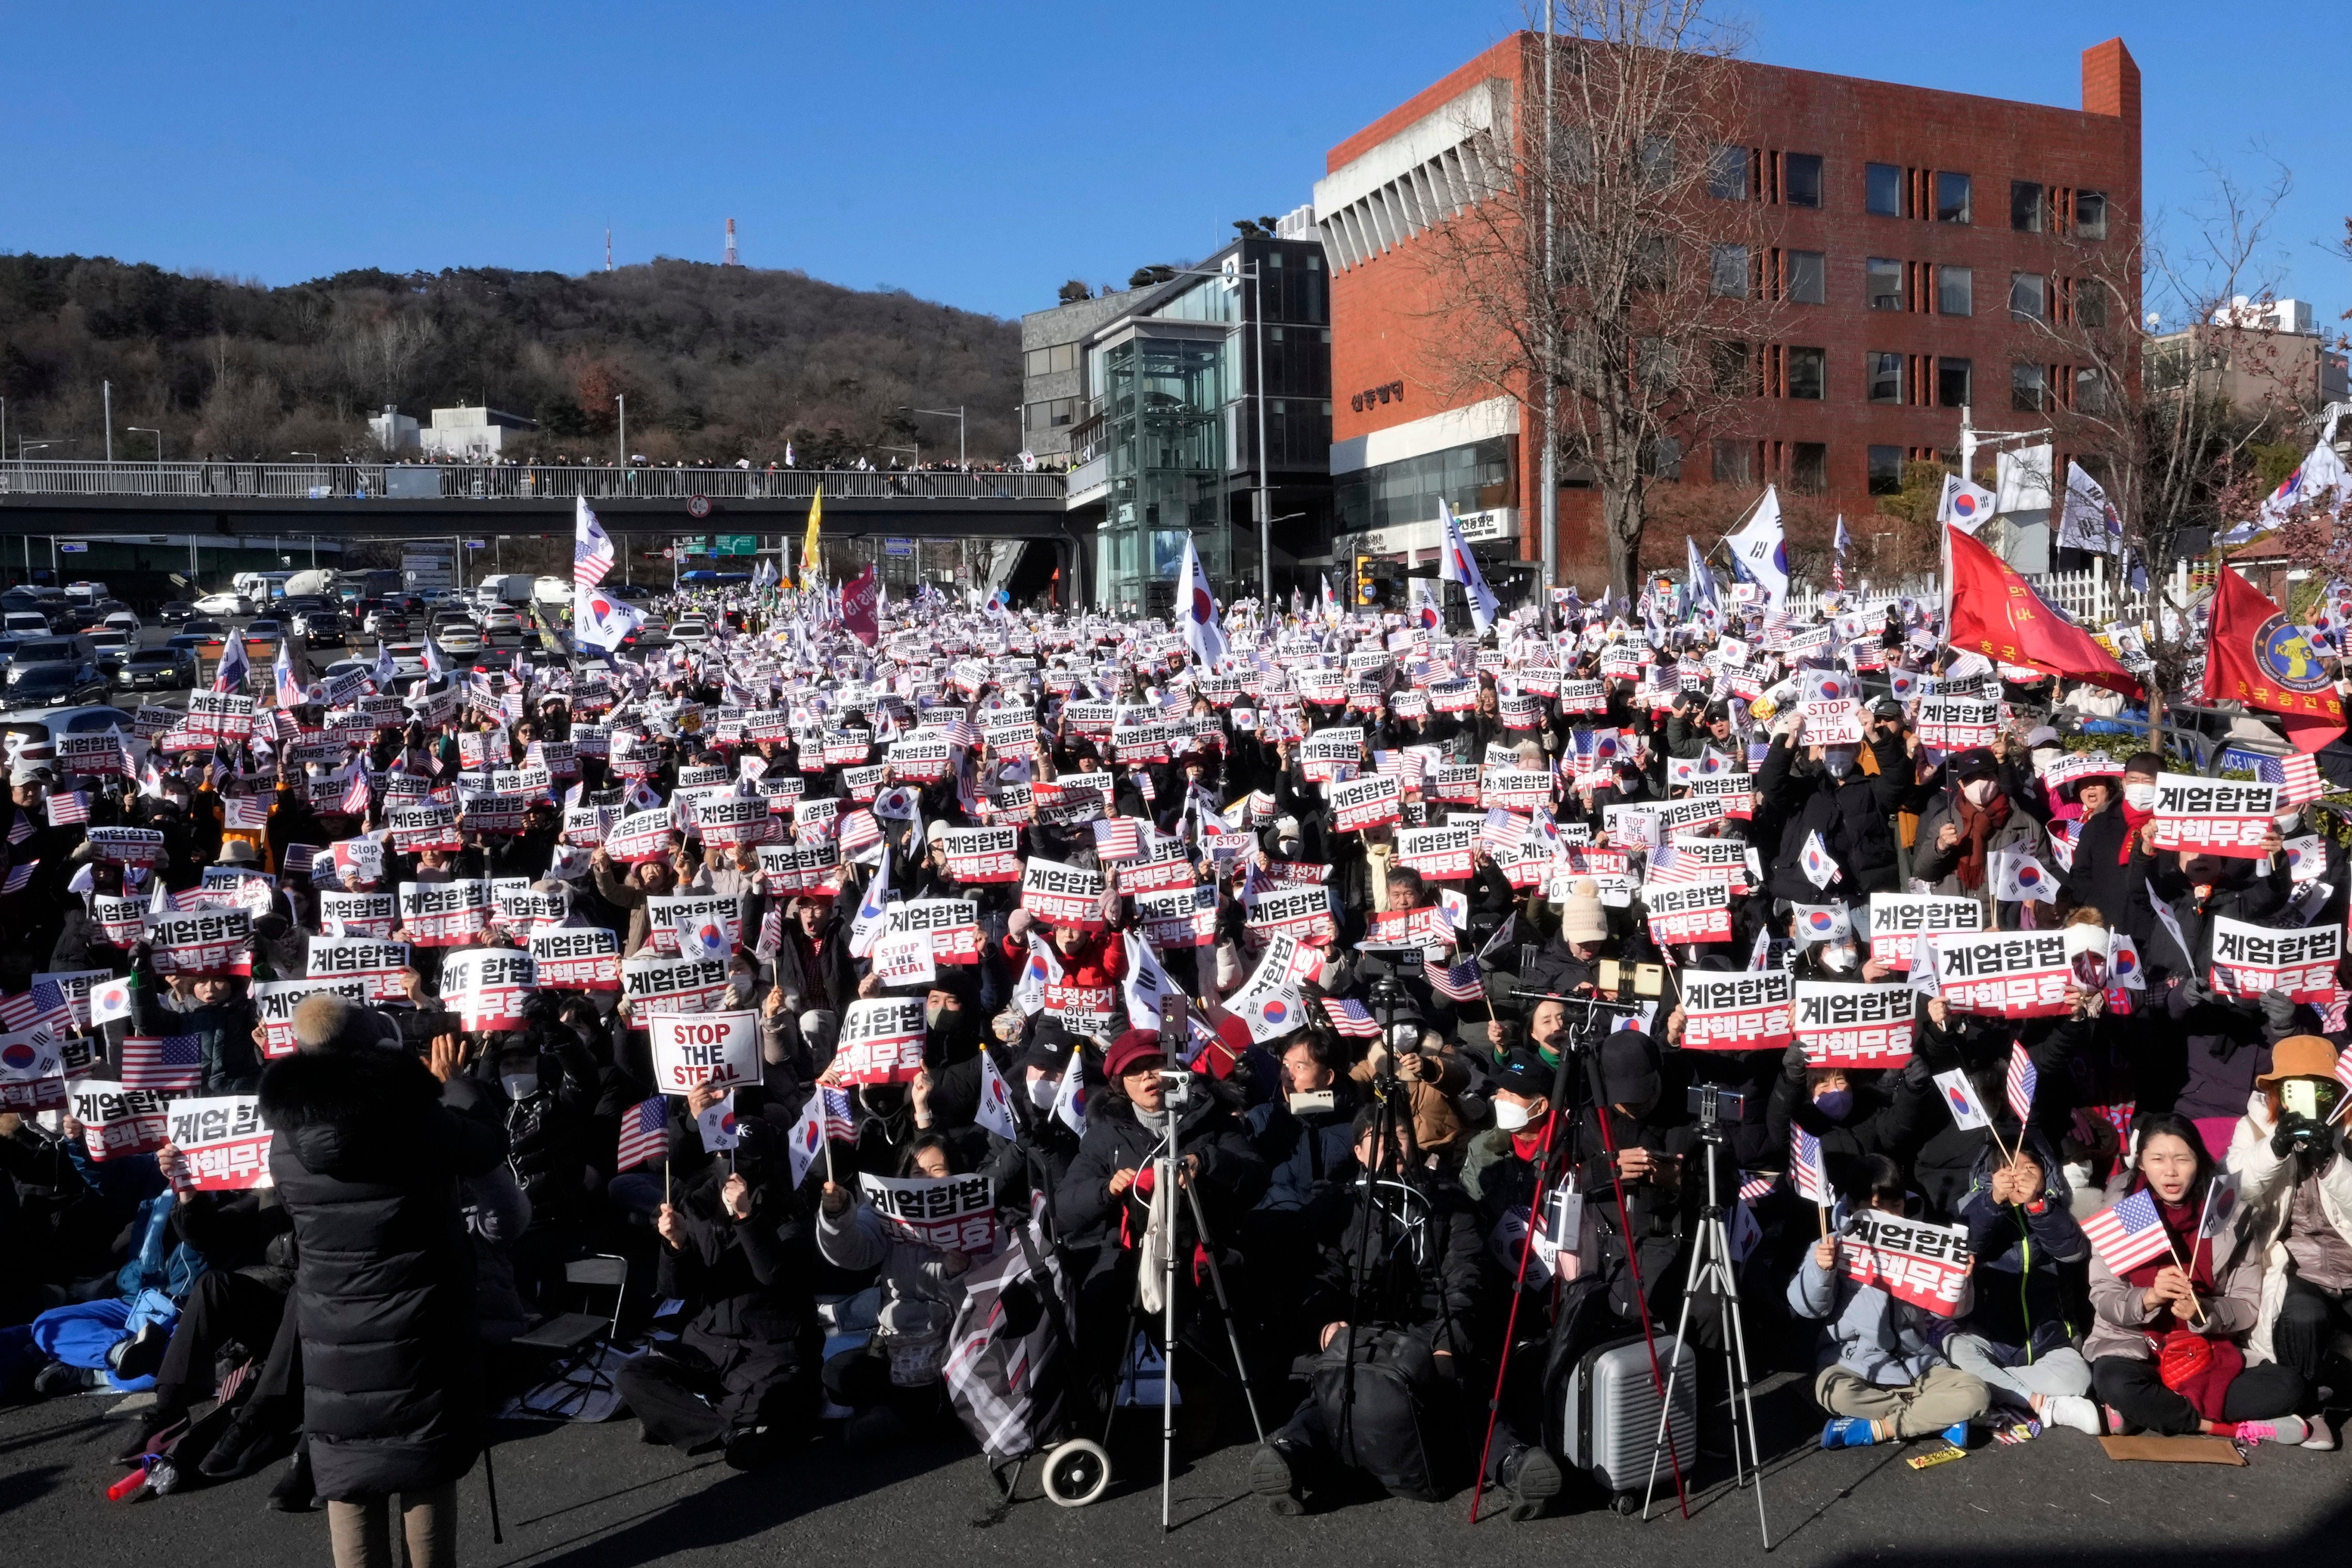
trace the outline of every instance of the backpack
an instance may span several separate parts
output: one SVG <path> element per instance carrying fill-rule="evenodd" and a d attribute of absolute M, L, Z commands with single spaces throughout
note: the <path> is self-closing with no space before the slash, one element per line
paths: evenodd
<path fill-rule="evenodd" d="M 1309 1384 L 1338 1462 L 1370 1476 L 1393 1496 L 1434 1502 L 1443 1496 L 1431 1461 L 1423 1429 L 1438 1383 L 1430 1347 L 1420 1338 L 1401 1331 L 1351 1326 L 1346 1335 L 1315 1359 Z M 1352 1341 L 1353 1373 L 1348 1364 Z"/>

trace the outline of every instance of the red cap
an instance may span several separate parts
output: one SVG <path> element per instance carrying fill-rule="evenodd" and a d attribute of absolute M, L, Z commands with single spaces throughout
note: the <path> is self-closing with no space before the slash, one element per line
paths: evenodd
<path fill-rule="evenodd" d="M 1136 1063 L 1149 1058 L 1166 1059 L 1166 1054 L 1158 1033 L 1152 1030 L 1132 1029 L 1119 1035 L 1108 1050 L 1105 1059 L 1105 1072 L 1108 1079 L 1116 1079 L 1124 1076 Z"/>

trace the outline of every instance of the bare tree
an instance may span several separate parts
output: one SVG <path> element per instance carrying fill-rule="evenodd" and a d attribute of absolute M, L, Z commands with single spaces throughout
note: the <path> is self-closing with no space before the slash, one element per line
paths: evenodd
<path fill-rule="evenodd" d="M 2230 374 L 2259 384 L 2277 363 L 2278 345 L 2237 302 L 2270 300 L 2273 286 L 2263 270 L 2270 226 L 2292 184 L 2283 168 L 2258 187 L 2209 163 L 2209 194 L 2204 203 L 2171 220 L 2110 212 L 2093 223 L 2082 213 L 2049 209 L 2059 271 L 2043 282 L 2044 302 L 2012 297 L 2011 318 L 2035 328 L 2049 361 L 2036 394 L 2052 417 L 2054 442 L 2100 480 L 2123 521 L 2126 546 L 2137 552 L 2153 584 L 2168 579 L 2194 530 L 2217 531 L 2252 515 L 2248 447 L 2292 421 L 2284 402 L 2240 407 L 2223 387 Z M 2166 682 L 2176 682 L 2195 649 L 2164 638 L 2161 624 L 2150 650 Z M 2166 323 L 2178 324 L 2160 342 L 2150 340 Z"/>
<path fill-rule="evenodd" d="M 1531 411 L 1556 404 L 1550 439 L 1567 473 L 1588 479 L 1599 493 L 1610 587 L 1636 593 L 1652 483 L 1677 473 L 1682 454 L 1699 435 L 1733 428 L 1742 400 L 1758 392 L 1769 361 L 1759 350 L 1786 282 L 1765 239 L 1760 163 L 1739 143 L 1738 37 L 1707 15 L 1705 0 L 1555 0 L 1556 37 L 1529 36 L 1517 110 L 1468 132 L 1469 200 L 1430 230 L 1422 254 L 1441 300 L 1430 365 L 1449 394 L 1523 396 Z"/>

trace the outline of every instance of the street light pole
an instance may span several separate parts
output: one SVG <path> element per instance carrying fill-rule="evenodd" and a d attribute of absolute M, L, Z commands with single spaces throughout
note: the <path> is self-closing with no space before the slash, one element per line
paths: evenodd
<path fill-rule="evenodd" d="M 968 456 L 965 438 L 966 422 L 965 408 L 961 405 L 957 410 L 931 409 L 923 409 L 908 406 L 905 411 L 924 415 L 956 417 L 959 422 L 959 468 L 968 467 Z"/>
<path fill-rule="evenodd" d="M 625 395 L 615 395 L 614 400 L 618 408 L 618 466 L 625 470 L 627 464 L 625 428 Z"/>
<path fill-rule="evenodd" d="M 102 408 L 105 426 L 105 460 L 110 464 L 113 461 L 111 447 L 110 380 L 102 381 Z"/>
<path fill-rule="evenodd" d="M 156 437 L 156 461 L 160 464 L 163 459 L 163 445 L 161 430 L 156 428 L 130 426 L 125 428 L 127 433 L 147 433 Z"/>

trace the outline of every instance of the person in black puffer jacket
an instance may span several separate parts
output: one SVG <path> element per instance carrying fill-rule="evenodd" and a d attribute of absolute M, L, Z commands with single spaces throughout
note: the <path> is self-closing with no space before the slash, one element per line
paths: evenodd
<path fill-rule="evenodd" d="M 485 1440 L 472 1252 L 457 1204 L 459 1181 L 488 1172 L 506 1155 L 506 1141 L 497 1127 L 446 1109 L 436 1072 L 401 1046 L 398 1032 L 379 1015 L 324 994 L 306 999 L 295 1011 L 296 1054 L 271 1063 L 259 1086 L 263 1119 L 274 1134 L 270 1167 L 280 1202 L 292 1218 L 298 1258 L 294 1294 L 303 1356 L 305 1431 L 317 1493 L 327 1500 L 338 1568 L 386 1560 L 390 1495 L 399 1493 L 411 1563 L 436 1568 L 455 1563 L 455 1483 L 470 1469 Z"/>
<path fill-rule="evenodd" d="M 1785 725 L 1776 733 L 1756 782 L 1763 805 L 1754 827 L 1759 843 L 1773 842 L 1763 836 L 1769 824 L 1779 825 L 1778 847 L 1769 868 L 1769 891 L 1775 897 L 1799 902 L 1856 901 L 1872 891 L 1895 891 L 1898 880 L 1897 849 L 1891 820 L 1912 769 L 1898 728 L 1872 714 L 1864 720 L 1864 740 L 1878 771 L 1866 773 L 1859 765 L 1859 747 L 1807 747 L 1810 760 L 1801 763 L 1792 735 Z M 1840 872 L 1825 888 L 1817 888 L 1801 868 L 1801 854 L 1809 837 L 1816 831 Z"/>

